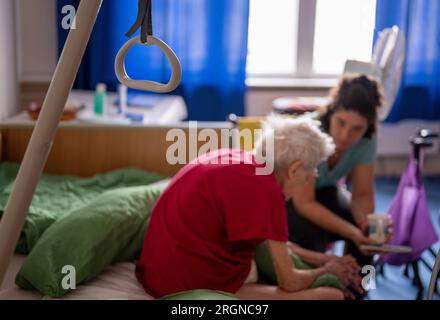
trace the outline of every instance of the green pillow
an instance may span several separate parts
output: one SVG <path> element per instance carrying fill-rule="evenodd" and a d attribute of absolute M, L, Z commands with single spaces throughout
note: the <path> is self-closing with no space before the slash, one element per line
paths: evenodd
<path fill-rule="evenodd" d="M 200 290 L 195 290 L 182 292 L 171 294 L 161 298 L 161 300 L 238 300 L 238 298 L 230 293 L 220 291 L 204 290 L 198 289 Z"/>
<path fill-rule="evenodd" d="M 134 168 L 124 168 L 93 176 L 89 178 L 83 178 L 70 176 L 43 174 L 40 178 L 29 208 L 25 223 L 18 243 L 16 249 L 17 253 L 27 254 L 31 251 L 45 231 L 56 221 L 63 216 L 68 214 L 81 208 L 97 198 L 104 192 L 125 187 L 144 186 L 157 182 L 165 178 L 161 175 Z M 12 193 L 15 179 L 19 170 L 19 164 L 9 163 L 0 163 L 0 217 L 3 214 L 6 204 Z"/>
<path fill-rule="evenodd" d="M 64 216 L 50 226 L 42 236 L 28 257 L 16 278 L 16 284 L 21 288 L 30 290 L 35 289 L 46 295 L 53 297 L 61 297 L 70 290 L 63 288 L 62 283 L 70 273 L 62 273 L 64 266 L 73 266 L 76 274 L 76 286 L 93 278 L 99 274 L 110 264 L 121 261 L 134 260 L 140 252 L 148 221 L 152 207 L 169 182 L 169 179 L 146 186 L 122 188 L 106 192 L 85 206 L 72 212 L 68 215 Z"/>
<path fill-rule="evenodd" d="M 266 242 L 264 242 L 257 247 L 255 258 L 257 266 L 260 271 L 268 280 L 272 284 L 277 284 L 277 279 L 275 270 L 273 264 L 271 255 Z M 344 288 L 340 280 L 335 275 L 331 274 L 325 274 L 318 277 L 312 284 L 309 288 L 326 287 L 333 287 L 339 289 L 343 291 Z M 296 254 L 292 253 L 291 254 L 292 261 L 296 268 L 302 270 L 313 269 L 312 265 L 305 264 Z"/>

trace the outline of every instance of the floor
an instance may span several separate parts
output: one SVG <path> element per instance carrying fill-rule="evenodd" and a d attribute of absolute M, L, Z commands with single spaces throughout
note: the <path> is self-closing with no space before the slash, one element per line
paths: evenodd
<path fill-rule="evenodd" d="M 385 268 L 385 278 L 379 275 L 376 277 L 376 289 L 369 291 L 367 299 L 376 300 L 413 300 L 417 295 L 417 290 L 412 284 L 411 280 L 403 276 L 403 267 L 396 267 L 387 265 Z M 440 235 L 440 176 L 438 177 L 425 177 L 424 182 L 432 221 L 439 235 Z M 376 206 L 377 212 L 386 212 L 397 189 L 399 180 L 395 178 L 376 178 Z M 423 298 L 426 299 L 431 273 L 426 267 L 421 265 L 420 272 L 423 284 L 426 288 Z M 434 263 L 434 259 L 432 255 L 426 252 L 422 255 L 432 266 Z M 433 246 L 437 253 L 440 246 L 440 241 Z M 440 300 L 440 296 L 436 295 L 433 299 Z M 440 287 L 440 279 L 438 283 Z"/>

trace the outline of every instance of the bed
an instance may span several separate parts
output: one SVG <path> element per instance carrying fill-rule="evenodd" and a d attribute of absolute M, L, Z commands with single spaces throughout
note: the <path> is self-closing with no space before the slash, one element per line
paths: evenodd
<path fill-rule="evenodd" d="M 107 267 L 106 270 L 94 279 L 78 287 L 79 288 L 61 298 L 65 300 L 152 300 L 153 298 L 147 294 L 135 278 L 135 272 L 134 274 L 135 264 L 127 262 L 125 263 L 120 263 Z M 50 300 L 55 299 L 41 294 L 37 291 L 28 291 L 22 290 L 15 285 L 15 276 L 27 257 L 23 255 L 14 255 L 6 276 L 5 281 L 0 290 L 0 300 Z"/>
<path fill-rule="evenodd" d="M 79 127 L 62 124 L 58 132 L 45 168 L 45 174 L 58 175 L 68 175 L 86 178 L 124 168 L 135 168 L 157 173 L 163 176 L 173 176 L 184 164 L 171 165 L 167 163 L 166 156 L 167 148 L 174 142 L 167 142 L 166 137 L 169 130 L 179 127 L 187 132 L 188 124 L 182 123 L 177 126 L 170 127 L 164 126 L 83 126 Z M 99 275 L 83 283 L 75 290 L 62 297 L 62 299 L 115 299 L 148 300 L 153 299 L 143 289 L 136 280 L 134 271 L 135 263 L 131 261 L 122 261 L 108 266 Z M 32 132 L 32 127 L 9 125 L 0 125 L 0 158 L 2 162 L 14 163 L 18 164 L 22 159 Z M 19 270 L 27 260 L 27 256 L 16 253 L 9 267 L 5 282 L 0 290 L 0 299 L 52 299 L 48 296 L 44 296 L 37 291 L 26 291 L 18 288 L 15 284 L 15 278 Z M 229 123 L 198 123 L 198 131 L 208 128 L 218 131 L 232 128 Z M 199 146 L 204 142 L 200 141 Z"/>

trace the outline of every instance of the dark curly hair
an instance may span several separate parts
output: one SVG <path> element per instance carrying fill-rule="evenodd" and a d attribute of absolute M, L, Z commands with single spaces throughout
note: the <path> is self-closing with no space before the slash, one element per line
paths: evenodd
<path fill-rule="evenodd" d="M 331 102 L 320 111 L 320 116 L 319 120 L 321 121 L 323 130 L 328 133 L 330 128 L 330 120 L 333 114 L 339 111 L 355 111 L 367 119 L 369 125 L 364 137 L 366 138 L 370 138 L 376 133 L 378 118 L 378 108 L 382 107 L 383 97 L 382 88 L 378 82 L 364 75 L 354 75 L 346 74 L 341 79 L 338 85 L 331 90 L 330 93 Z"/>

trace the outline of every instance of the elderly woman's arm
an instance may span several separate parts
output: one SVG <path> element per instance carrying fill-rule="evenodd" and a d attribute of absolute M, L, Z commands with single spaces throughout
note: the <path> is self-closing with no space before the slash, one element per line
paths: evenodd
<path fill-rule="evenodd" d="M 324 265 L 331 260 L 334 256 L 328 255 L 323 253 L 305 249 L 294 243 L 288 241 L 287 246 L 287 247 L 300 258 L 304 262 L 316 267 L 318 266 L 322 266 Z"/>
<path fill-rule="evenodd" d="M 324 229 L 350 240 L 359 245 L 364 244 L 370 244 L 371 242 L 368 238 L 364 236 L 360 229 L 335 214 L 324 206 L 317 202 L 315 198 L 315 185 L 316 179 L 312 177 L 305 186 L 295 191 L 292 196 L 294 204 L 299 214 L 306 218 L 318 226 Z"/>
<path fill-rule="evenodd" d="M 366 227 L 366 223 L 367 215 L 374 212 L 375 205 L 374 200 L 374 165 L 361 165 L 355 167 L 350 174 L 352 186 L 352 197 L 351 208 L 353 216 L 357 224 L 362 227 Z"/>
<path fill-rule="evenodd" d="M 282 289 L 289 292 L 298 292 L 309 288 L 316 279 L 320 276 L 327 273 L 333 274 L 339 278 L 344 286 L 345 287 L 351 287 L 360 292 L 362 292 L 361 285 L 361 279 L 358 274 L 360 270 L 360 268 L 352 256 L 339 257 L 328 261 L 322 266 L 315 269 L 301 270 L 296 269 L 293 263 L 288 250 L 288 244 L 283 242 L 274 241 L 268 240 L 268 246 L 273 262 L 277 278 L 278 286 Z"/>
<path fill-rule="evenodd" d="M 287 244 L 283 242 L 268 240 L 268 246 L 273 262 L 277 278 L 278 286 L 282 289 L 289 292 L 297 292 L 309 288 L 316 278 L 328 272 L 328 271 L 325 267 L 309 270 L 299 270 L 294 268 L 288 249 Z"/>

